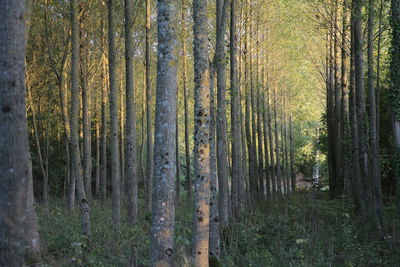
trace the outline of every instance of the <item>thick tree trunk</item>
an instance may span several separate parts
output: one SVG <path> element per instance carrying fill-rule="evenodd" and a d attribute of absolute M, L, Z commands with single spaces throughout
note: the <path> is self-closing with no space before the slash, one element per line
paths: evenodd
<path fill-rule="evenodd" d="M 194 151 L 195 185 L 194 214 L 193 243 L 193 251 L 192 249 L 193 262 L 195 266 L 204 267 L 209 266 L 208 262 L 209 256 L 209 224 L 210 202 L 210 110 L 209 81 L 208 46 L 207 21 L 207 0 L 193 0 L 193 7 L 194 59 L 194 78 L 195 86 L 194 90 L 195 94 L 194 119 Z M 220 64 L 218 61 L 223 58 L 217 56 L 217 72 L 218 80 L 222 80 L 219 76 L 224 74 L 223 69 L 218 70 Z M 224 88 L 219 88 L 219 92 L 224 92 Z"/>
<path fill-rule="evenodd" d="M 154 185 L 153 189 L 151 249 L 151 265 L 155 267 L 174 266 L 174 228 L 175 206 L 175 191 L 174 182 L 176 173 L 175 162 L 175 149 L 176 101 L 177 79 L 177 47 L 176 28 L 178 24 L 176 10 L 178 6 L 178 0 L 160 0 L 158 3 L 158 33 L 157 78 L 155 130 L 154 171 L 153 181 Z"/>
<path fill-rule="evenodd" d="M 115 0 L 108 0 L 108 21 L 109 25 L 108 34 L 108 40 L 109 48 L 108 53 L 109 70 L 110 104 L 111 138 L 111 168 L 112 190 L 112 220 L 115 228 L 119 228 L 120 218 L 120 205 L 121 207 L 120 198 L 120 162 L 119 147 L 118 124 L 118 95 L 116 69 L 116 63 L 115 32 Z"/>
<path fill-rule="evenodd" d="M 81 213 L 83 234 L 89 239 L 91 234 L 90 219 L 90 210 L 85 191 L 82 173 L 81 159 L 79 146 L 78 127 L 79 103 L 79 32 L 78 9 L 78 4 L 77 0 L 71 0 L 71 26 L 72 30 L 71 37 L 71 84 L 72 82 L 71 91 L 71 145 L 72 167 L 76 183 L 77 194 Z"/>
<path fill-rule="evenodd" d="M 31 159 L 30 155 L 27 128 L 24 75 L 27 26 L 30 21 L 30 11 L 25 1 L 3 1 L 0 13 L 0 59 L 0 93 L 1 97 L 0 104 L 0 185 L 0 208 L 1 212 L 0 221 L 0 266 L 20 266 L 24 265 L 25 242 L 27 241 L 26 259 L 30 262 L 37 263 L 41 261 L 39 236 L 37 230 L 37 219 L 34 206 Z M 20 234 L 25 231 L 25 235 Z"/>
<path fill-rule="evenodd" d="M 214 60 L 217 74 L 217 155 L 219 190 L 219 213 L 221 226 L 225 226 L 228 222 L 229 200 L 228 175 L 227 148 L 226 125 L 226 93 L 225 60 L 225 47 L 224 40 L 226 21 L 227 8 L 228 8 L 227 0 L 217 0 L 217 27 L 215 58 Z"/>
<path fill-rule="evenodd" d="M 146 112 L 147 122 L 146 126 L 147 130 L 147 162 L 146 166 L 147 168 L 145 192 L 145 197 L 146 209 L 149 213 L 151 211 L 152 195 L 152 188 L 153 162 L 153 148 L 152 125 L 152 100 L 150 78 L 150 33 L 151 7 L 151 0 L 146 0 L 146 26 L 145 24 L 146 32 L 146 49 L 145 54 L 146 62 L 145 60 L 146 74 Z"/>
<path fill-rule="evenodd" d="M 127 191 L 128 195 L 127 202 L 127 218 L 128 224 L 135 224 L 138 220 L 138 190 L 136 158 L 136 125 L 135 102 L 134 82 L 133 63 L 133 34 L 132 30 L 133 24 L 133 0 L 125 0 L 125 52 L 126 74 L 126 132 L 126 165 Z"/>

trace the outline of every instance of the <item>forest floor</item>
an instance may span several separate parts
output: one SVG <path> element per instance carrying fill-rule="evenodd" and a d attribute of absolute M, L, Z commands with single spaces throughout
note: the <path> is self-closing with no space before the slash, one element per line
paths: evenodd
<path fill-rule="evenodd" d="M 345 199 L 330 201 L 326 192 L 303 192 L 292 195 L 286 200 L 275 201 L 265 205 L 260 205 L 252 212 L 244 212 L 229 225 L 221 230 L 221 242 L 222 254 L 220 263 L 211 266 L 368 266 L 400 266 L 400 221 L 396 206 L 389 201 L 386 202 L 385 211 L 386 233 L 383 239 L 379 237 L 371 224 L 361 222 L 354 214 L 352 205 Z M 42 253 L 46 266 L 127 266 L 128 262 L 134 261 L 137 266 L 150 266 L 149 252 L 150 242 L 151 216 L 141 211 L 139 223 L 133 227 L 127 226 L 125 212 L 119 231 L 114 231 L 111 222 L 111 200 L 103 207 L 99 200 L 94 200 L 91 211 L 92 221 L 92 235 L 90 243 L 80 233 L 81 225 L 78 207 L 68 217 L 64 201 L 58 199 L 52 201 L 48 210 L 43 207 L 38 207 Z M 192 203 L 186 203 L 183 198 L 177 209 L 175 231 L 175 248 L 176 266 L 192 266 L 189 259 L 191 243 L 192 223 Z M 140 210 L 144 210 L 144 203 L 140 202 Z"/>

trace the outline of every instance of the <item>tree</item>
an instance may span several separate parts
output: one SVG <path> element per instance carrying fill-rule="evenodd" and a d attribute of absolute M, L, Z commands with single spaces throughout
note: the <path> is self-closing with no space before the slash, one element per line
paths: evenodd
<path fill-rule="evenodd" d="M 158 28 L 157 32 L 158 36 L 157 72 L 155 132 L 153 190 L 151 244 L 151 266 L 173 266 L 174 252 L 174 228 L 175 206 L 175 191 L 174 182 L 176 173 L 175 162 L 175 137 L 177 74 L 177 59 L 176 50 L 177 42 L 176 33 L 177 21 L 176 10 L 178 6 L 178 1 L 174 0 L 160 0 L 158 3 Z"/>
<path fill-rule="evenodd" d="M 147 159 L 146 163 L 147 169 L 147 173 L 145 185 L 145 197 L 146 207 L 147 211 L 151 211 L 151 205 L 152 201 L 151 197 L 152 187 L 153 163 L 153 148 L 152 125 L 152 97 L 151 92 L 150 69 L 150 48 L 150 31 L 151 23 L 150 25 L 151 15 L 151 0 L 146 0 L 146 22 L 145 29 L 146 33 L 145 64 L 146 92 L 146 109 L 147 125 L 146 123 L 147 131 Z"/>
<path fill-rule="evenodd" d="M 230 60 L 231 66 L 230 70 L 231 88 L 231 120 L 232 142 L 232 184 L 231 188 L 232 200 L 232 214 L 235 215 L 238 213 L 239 205 L 239 193 L 240 181 L 242 181 L 242 166 L 241 143 L 240 98 L 238 79 L 237 52 L 237 43 L 236 20 L 236 0 L 231 0 L 231 8 L 230 39 Z"/>
<path fill-rule="evenodd" d="M 125 50 L 126 72 L 126 95 L 127 135 L 127 139 L 126 146 L 127 156 L 126 160 L 127 166 L 128 205 L 127 209 L 128 215 L 128 223 L 133 224 L 137 222 L 138 218 L 138 208 L 137 204 L 138 200 L 138 190 L 136 169 L 136 123 L 134 91 L 133 54 L 133 39 L 132 35 L 133 19 L 133 0 L 125 0 Z"/>
<path fill-rule="evenodd" d="M 379 166 L 379 145 L 377 141 L 377 122 L 376 115 L 377 111 L 376 109 L 375 90 L 374 85 L 375 81 L 374 64 L 373 56 L 374 22 L 374 0 L 369 0 L 368 25 L 368 87 L 369 111 L 369 135 L 371 154 L 371 178 L 373 187 L 374 207 L 375 213 L 376 223 L 380 230 L 383 230 L 384 225 L 383 202 L 382 198 L 381 179 L 380 171 Z"/>
<path fill-rule="evenodd" d="M 30 10 L 24 1 L 3 1 L 3 7 L 0 12 L 0 57 L 0 93 L 1 97 L 0 104 L 0 184 L 0 208 L 1 212 L 0 221 L 0 266 L 20 266 L 24 265 L 25 246 L 23 244 L 27 241 L 27 250 L 26 257 L 30 262 L 37 263 L 41 261 L 40 248 L 36 213 L 34 209 L 32 170 L 28 139 L 25 99 L 25 84 L 24 79 L 27 26 L 30 22 Z M 26 234 L 21 236 L 21 232 Z"/>
<path fill-rule="evenodd" d="M 72 168 L 76 182 L 76 187 L 80 210 L 81 211 L 83 235 L 90 239 L 91 232 L 89 203 L 88 203 L 85 191 L 83 179 L 78 136 L 78 126 L 79 104 L 79 31 L 78 8 L 78 4 L 77 0 L 72 0 L 71 3 L 71 61 L 71 130 L 71 142 L 72 164 Z"/>
<path fill-rule="evenodd" d="M 109 74 L 110 102 L 111 138 L 111 168 L 112 190 L 112 209 L 113 211 L 112 218 L 114 226 L 118 227 L 120 220 L 120 172 L 119 149 L 118 126 L 118 96 L 116 76 L 116 63 L 115 32 L 115 4 L 114 0 L 108 0 L 108 21 L 109 25 L 108 36 L 109 52 L 108 50 Z"/>
<path fill-rule="evenodd" d="M 395 174 L 397 182 L 397 187 L 398 193 L 400 190 L 400 126 L 400 83 L 400 0 L 391 0 L 391 13 L 392 39 L 392 43 L 390 71 L 391 85 L 391 97 L 393 120 L 393 125 L 395 141 Z M 400 211 L 400 198 L 398 195 L 398 207 Z"/>
<path fill-rule="evenodd" d="M 228 177 L 227 147 L 226 130 L 226 88 L 225 65 L 225 53 L 224 40 L 226 23 L 227 7 L 227 0 L 217 0 L 216 17 L 216 48 L 214 58 L 217 76 L 217 157 L 219 189 L 219 212 L 220 224 L 223 226 L 228 223 L 229 198 Z"/>
<path fill-rule="evenodd" d="M 195 101 L 194 114 L 194 123 L 195 127 L 194 134 L 194 155 L 195 177 L 194 223 L 193 234 L 193 249 L 192 253 L 195 266 L 208 266 L 209 250 L 209 228 L 210 196 L 210 114 L 209 74 L 208 54 L 207 13 L 207 0 L 194 0 L 193 4 L 194 60 Z M 217 75 L 223 73 L 223 71 L 218 72 L 219 63 L 217 63 Z"/>

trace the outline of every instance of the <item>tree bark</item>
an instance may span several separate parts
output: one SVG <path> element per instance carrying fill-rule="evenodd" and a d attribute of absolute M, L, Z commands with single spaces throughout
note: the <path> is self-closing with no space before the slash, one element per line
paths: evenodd
<path fill-rule="evenodd" d="M 384 222 L 383 205 L 381 183 L 381 177 L 379 167 L 379 145 L 377 141 L 377 124 L 376 117 L 377 109 L 376 111 L 375 89 L 374 87 L 375 79 L 373 55 L 374 21 L 374 0 L 369 0 L 368 15 L 368 89 L 369 111 L 369 136 L 371 155 L 371 178 L 373 187 L 374 207 L 376 223 L 381 233 L 383 233 Z"/>
<path fill-rule="evenodd" d="M 279 137 L 278 130 L 279 130 L 278 126 L 277 109 L 277 105 L 276 88 L 274 88 L 273 93 L 274 111 L 275 131 L 275 138 L 276 158 L 276 172 L 277 180 L 276 178 L 277 184 L 277 194 L 279 198 L 282 194 L 281 174 L 280 158 L 279 145 Z"/>
<path fill-rule="evenodd" d="M 133 63 L 133 34 L 132 30 L 133 24 L 133 0 L 125 0 L 125 52 L 126 74 L 126 132 L 126 165 L 127 191 L 128 195 L 127 202 L 127 218 L 128 224 L 135 224 L 138 220 L 138 190 L 136 158 L 136 125 L 135 102 L 134 82 Z"/>
<path fill-rule="evenodd" d="M 195 177 L 194 225 L 193 232 L 193 249 L 192 253 L 194 266 L 205 267 L 209 266 L 208 262 L 209 254 L 209 224 L 210 202 L 210 112 L 209 79 L 208 50 L 207 15 L 207 0 L 194 0 L 193 3 L 194 63 L 195 100 L 194 115 L 194 155 Z M 220 76 L 224 74 L 223 68 L 218 70 L 222 65 L 218 61 L 223 58 L 217 56 L 217 69 L 218 80 L 222 80 Z M 218 88 L 220 92 L 224 92 L 224 88 Z"/>
<path fill-rule="evenodd" d="M 111 138 L 111 168 L 112 190 L 112 220 L 115 228 L 119 228 L 120 218 L 120 179 L 121 181 L 120 172 L 120 160 L 119 149 L 118 126 L 118 95 L 116 69 L 116 63 L 115 32 L 115 0 L 107 0 L 108 8 L 108 22 L 109 26 L 108 35 L 108 41 L 109 47 L 108 54 L 109 70 L 110 104 Z"/>
<path fill-rule="evenodd" d="M 392 114 L 394 123 L 395 153 L 395 175 L 397 182 L 397 192 L 400 192 L 400 163 L 399 165 L 400 157 L 400 111 L 399 107 L 400 91 L 400 0 L 391 0 L 391 13 L 392 39 L 392 44 L 391 61 L 390 68 L 391 88 L 390 86 L 392 105 Z M 400 198 L 399 193 L 397 197 L 399 211 L 400 213 Z"/>
<path fill-rule="evenodd" d="M 146 0 L 146 23 L 145 27 L 146 33 L 146 44 L 145 59 L 146 91 L 146 112 L 147 122 L 146 126 L 147 130 L 147 163 L 146 161 L 147 173 L 145 191 L 145 197 L 146 209 L 149 213 L 151 211 L 152 195 L 152 186 L 153 164 L 154 166 L 153 157 L 153 148 L 152 125 L 152 100 L 150 78 L 150 33 L 151 23 L 150 25 L 151 17 L 151 0 Z"/>
<path fill-rule="evenodd" d="M 83 234 L 89 239 L 91 235 L 90 214 L 90 210 L 85 191 L 82 173 L 81 159 L 79 146 L 78 129 L 79 101 L 79 31 L 78 8 L 78 4 L 77 0 L 71 0 L 71 26 L 72 30 L 71 39 L 71 84 L 72 82 L 71 91 L 71 145 L 72 167 L 76 183 L 76 188 L 82 220 L 82 226 Z"/>
<path fill-rule="evenodd" d="M 37 219 L 34 206 L 31 159 L 29 149 L 26 114 L 24 73 L 25 67 L 26 36 L 30 19 L 30 10 L 24 1 L 4 1 L 0 13 L 0 58 L 0 93 L 2 97 L 0 101 L 0 185 L 0 208 L 1 212 L 0 221 L 0 266 L 24 266 L 24 255 L 29 262 L 36 263 L 41 262 L 39 236 L 37 230 Z M 28 247 L 25 255 L 25 239 Z M 20 234 L 25 231 L 25 235 Z"/>
<path fill-rule="evenodd" d="M 367 130 L 366 103 L 364 88 L 364 67 L 363 44 L 362 21 L 362 10 L 363 0 L 355 0 L 354 21 L 354 25 L 355 29 L 354 34 L 355 58 L 355 82 L 356 90 L 357 112 L 357 122 L 358 134 L 360 162 L 361 185 L 363 201 L 365 205 L 367 213 L 369 214 L 371 210 L 370 204 L 371 188 L 370 178 L 368 164 L 369 164 L 367 142 Z"/>
<path fill-rule="evenodd" d="M 176 13 L 178 4 L 178 0 L 160 0 L 158 3 L 158 28 L 157 79 L 156 98 L 155 137 L 153 189 L 151 244 L 151 266 L 157 267 L 174 266 L 174 228 L 175 206 L 175 191 L 174 182 L 176 173 L 175 162 L 175 137 L 177 74 L 177 47 L 176 28 L 178 24 Z"/>
<path fill-rule="evenodd" d="M 217 0 L 216 31 L 216 48 L 214 58 L 217 76 L 217 155 L 219 190 L 219 217 L 221 226 L 227 225 L 229 216 L 229 199 L 228 176 L 227 147 L 226 126 L 226 87 L 225 80 L 226 82 L 225 71 L 225 49 L 224 40 L 226 24 L 227 7 L 228 7 L 227 0 Z"/>

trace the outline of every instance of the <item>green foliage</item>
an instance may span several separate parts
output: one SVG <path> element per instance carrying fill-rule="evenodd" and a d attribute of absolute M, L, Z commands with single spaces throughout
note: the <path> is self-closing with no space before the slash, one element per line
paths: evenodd
<path fill-rule="evenodd" d="M 379 266 L 396 266 L 400 260 L 400 252 L 397 248 L 400 242 L 392 227 L 400 222 L 395 205 L 387 206 L 385 210 L 387 230 L 385 238 L 381 241 L 370 224 L 361 224 L 359 220 L 353 213 L 354 207 L 345 199 L 330 201 L 326 193 L 294 194 L 288 201 L 282 200 L 266 205 L 262 205 L 254 212 L 245 211 L 231 224 L 221 230 L 221 242 L 222 254 L 220 259 L 210 258 L 210 266 Z M 140 214 L 139 224 L 128 227 L 124 218 L 118 231 L 113 230 L 111 222 L 111 203 L 107 202 L 104 208 L 97 199 L 92 208 L 92 236 L 90 241 L 80 234 L 81 228 L 78 209 L 74 211 L 68 216 L 65 211 L 65 205 L 58 200 L 49 201 L 49 211 L 39 206 L 40 232 L 45 264 L 52 266 L 126 266 L 127 262 L 134 261 L 139 266 L 150 266 L 149 254 L 151 222 L 144 218 L 145 214 Z M 192 227 L 192 203 L 182 202 L 177 206 L 175 232 L 175 248 L 176 266 L 190 266 Z M 145 205 L 140 201 L 140 208 Z"/>

